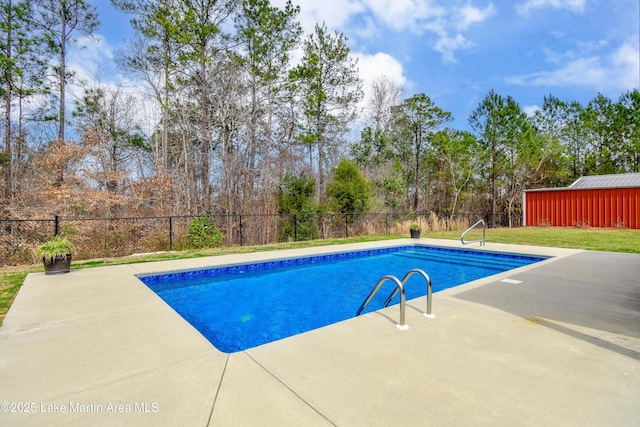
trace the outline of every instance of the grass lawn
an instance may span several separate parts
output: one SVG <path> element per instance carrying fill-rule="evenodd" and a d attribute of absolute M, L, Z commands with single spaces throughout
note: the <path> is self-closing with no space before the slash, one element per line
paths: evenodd
<path fill-rule="evenodd" d="M 617 252 L 640 253 L 640 230 L 615 229 L 567 228 L 537 227 L 509 228 L 490 229 L 486 231 L 487 241 L 501 243 L 595 250 Z M 287 249 L 393 239 L 407 237 L 400 235 L 378 235 L 338 239 L 318 240 L 303 242 L 284 243 L 247 247 L 231 247 L 138 255 L 116 258 L 81 261 L 73 261 L 72 268 L 88 268 L 102 266 L 200 257 L 216 255 Z M 0 269 L 0 325 L 27 274 L 33 272 L 44 272 L 43 266 L 23 266 Z M 453 232 L 435 232 L 423 233 L 421 237 L 460 240 L 461 231 Z M 478 239 L 482 233 L 475 230 L 464 237 L 468 241 Z"/>
<path fill-rule="evenodd" d="M 615 229 L 577 228 L 547 227 L 523 227 L 521 228 L 499 228 L 486 230 L 486 237 L 488 242 L 554 247 L 593 250 L 615 252 L 640 253 L 640 230 Z M 461 232 L 440 232 L 428 233 L 423 237 L 450 239 L 459 240 Z M 466 241 L 474 240 L 480 238 L 482 232 L 474 230 L 465 236 Z"/>

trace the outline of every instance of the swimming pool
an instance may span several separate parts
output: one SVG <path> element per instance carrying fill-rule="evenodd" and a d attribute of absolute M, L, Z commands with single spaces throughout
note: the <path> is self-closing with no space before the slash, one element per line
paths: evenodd
<path fill-rule="evenodd" d="M 421 268 L 431 277 L 434 292 L 543 260 L 547 257 L 519 255 L 418 245 L 410 245 L 268 261 L 249 264 L 238 264 L 206 269 L 138 277 L 153 291 L 199 331 L 220 351 L 231 353 L 274 341 L 354 317 L 360 305 L 380 278 L 390 274 L 401 279 L 412 268 Z M 426 289 L 424 278 L 413 277 L 405 284 L 407 300 L 425 295 Z M 395 286 L 391 283 L 384 285 L 363 313 L 380 309 Z M 393 304 L 399 302 L 397 295 Z"/>

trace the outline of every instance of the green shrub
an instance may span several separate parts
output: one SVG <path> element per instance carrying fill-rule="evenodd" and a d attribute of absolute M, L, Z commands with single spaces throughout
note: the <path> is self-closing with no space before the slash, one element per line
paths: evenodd
<path fill-rule="evenodd" d="M 356 220 L 365 213 L 369 205 L 371 197 L 370 188 L 369 184 L 356 165 L 347 159 L 343 159 L 333 173 L 333 179 L 327 188 L 327 195 L 330 201 L 330 205 L 335 213 L 346 213 L 352 215 L 352 219 Z"/>
<path fill-rule="evenodd" d="M 315 182 L 314 178 L 298 177 L 287 175 L 280 184 L 277 191 L 278 213 L 284 216 L 280 220 L 280 229 L 279 242 L 289 241 L 314 240 L 317 236 L 316 214 L 318 209 L 314 201 L 315 187 Z"/>
<path fill-rule="evenodd" d="M 223 236 L 214 225 L 213 225 L 208 217 L 199 217 L 191 221 L 187 233 L 187 242 L 190 248 L 194 249 L 198 249 L 214 247 L 221 245 Z"/>

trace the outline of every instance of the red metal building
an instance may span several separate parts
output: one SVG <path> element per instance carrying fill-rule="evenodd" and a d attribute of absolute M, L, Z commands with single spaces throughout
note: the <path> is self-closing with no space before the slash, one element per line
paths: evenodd
<path fill-rule="evenodd" d="M 527 190 L 523 193 L 523 225 L 528 226 L 564 226 L 617 227 L 633 229 L 640 229 L 640 173 L 621 174 L 581 177 L 567 188 Z"/>

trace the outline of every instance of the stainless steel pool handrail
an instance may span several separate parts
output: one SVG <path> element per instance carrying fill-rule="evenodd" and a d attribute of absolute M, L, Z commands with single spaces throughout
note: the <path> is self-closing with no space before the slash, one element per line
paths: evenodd
<path fill-rule="evenodd" d="M 409 271 L 400 282 L 404 286 L 410 277 L 415 274 L 420 274 L 425 278 L 427 286 L 426 303 L 426 312 L 423 313 L 423 316 L 429 318 L 433 318 L 436 316 L 432 314 L 432 283 L 430 278 L 423 270 L 415 268 Z M 393 298 L 397 295 L 398 289 L 397 287 L 390 295 L 384 303 L 384 307 L 388 306 Z"/>
<path fill-rule="evenodd" d="M 404 287 L 402 283 L 395 276 L 391 275 L 386 275 L 379 280 L 372 290 L 369 295 L 365 300 L 357 311 L 356 316 L 359 316 L 364 309 L 373 298 L 379 290 L 383 283 L 389 280 L 393 281 L 396 285 L 396 291 L 400 290 L 400 320 L 396 327 L 402 330 L 408 329 L 408 325 L 405 324 L 405 311 L 406 295 Z"/>
<path fill-rule="evenodd" d="M 486 222 L 483 220 L 485 219 L 481 219 L 478 221 L 462 233 L 460 241 L 461 240 L 462 245 L 479 242 L 481 247 L 485 246 L 486 240 Z M 464 237 L 467 233 L 476 227 L 481 224 L 482 224 L 482 237 L 481 239 L 469 241 L 465 242 Z"/>

